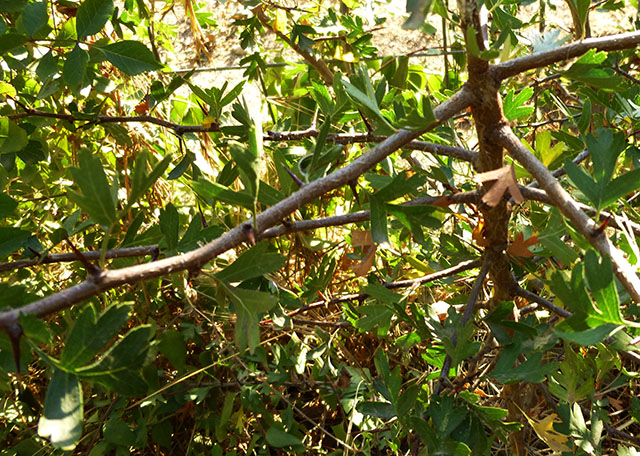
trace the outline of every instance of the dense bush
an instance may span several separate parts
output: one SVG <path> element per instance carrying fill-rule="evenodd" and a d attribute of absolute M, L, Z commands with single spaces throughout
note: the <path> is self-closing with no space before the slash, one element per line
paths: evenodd
<path fill-rule="evenodd" d="M 549 452 L 572 454 L 636 454 L 640 403 L 637 399 L 639 265 L 640 111 L 638 32 L 589 39 L 599 29 L 589 14 L 629 16 L 618 28 L 635 29 L 629 4 L 567 0 L 572 36 L 549 23 L 563 9 L 546 0 L 535 3 L 461 0 L 455 9 L 442 0 L 408 0 L 405 27 L 441 45 L 407 55 L 385 56 L 372 44 L 372 32 L 391 18 L 383 3 L 285 4 L 247 2 L 234 20 L 245 56 L 243 82 L 211 87 L 198 84 L 195 72 L 175 72 L 163 63 L 171 53 L 177 30 L 166 22 L 174 3 L 159 12 L 145 2 L 100 0 L 41 2 L 0 2 L 0 165 L 0 254 L 3 258 L 0 310 L 0 455 L 30 455 L 74 450 L 79 454 L 524 454 Z M 200 56 L 216 54 L 205 39 L 217 26 L 203 7 L 186 0 L 184 14 Z M 267 52 L 264 39 L 275 36 L 285 53 Z"/>

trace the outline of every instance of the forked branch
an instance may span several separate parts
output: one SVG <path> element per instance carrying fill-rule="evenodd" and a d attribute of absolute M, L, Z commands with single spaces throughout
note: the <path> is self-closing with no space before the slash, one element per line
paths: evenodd
<path fill-rule="evenodd" d="M 508 125 L 504 125 L 494 133 L 495 140 L 502 144 L 510 155 L 522 165 L 535 178 L 564 216 L 568 218 L 601 255 L 606 255 L 610 256 L 616 275 L 631 297 L 636 303 L 640 303 L 640 281 L 634 269 L 629 263 L 621 251 L 611 243 L 604 232 L 598 230 L 598 225 L 582 211 L 577 203 L 560 184 L 547 168 L 523 145 Z"/>

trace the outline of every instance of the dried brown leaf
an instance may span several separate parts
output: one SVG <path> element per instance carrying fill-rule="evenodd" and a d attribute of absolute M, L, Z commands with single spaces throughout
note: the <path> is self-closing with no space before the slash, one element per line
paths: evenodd
<path fill-rule="evenodd" d="M 524 198 L 518 187 L 514 169 L 512 165 L 507 166 L 476 175 L 474 180 L 479 183 L 496 180 L 496 181 L 490 189 L 483 195 L 482 201 L 492 207 L 497 205 L 501 200 L 506 190 L 508 189 L 515 202 L 519 204 L 523 202 Z"/>
<path fill-rule="evenodd" d="M 511 255 L 520 257 L 529 258 L 533 257 L 533 253 L 527 248 L 534 245 L 539 242 L 539 240 L 536 235 L 532 236 L 526 240 L 524 240 L 524 236 L 522 232 L 519 232 L 511 245 L 507 248 L 507 253 Z"/>
<path fill-rule="evenodd" d="M 352 230 L 351 235 L 351 242 L 352 246 L 357 247 L 364 247 L 371 246 L 374 244 L 372 240 L 370 230 Z"/>
<path fill-rule="evenodd" d="M 374 263 L 377 246 L 373 245 L 366 247 L 366 254 L 360 263 L 352 268 L 357 277 L 362 277 L 368 274 Z"/>

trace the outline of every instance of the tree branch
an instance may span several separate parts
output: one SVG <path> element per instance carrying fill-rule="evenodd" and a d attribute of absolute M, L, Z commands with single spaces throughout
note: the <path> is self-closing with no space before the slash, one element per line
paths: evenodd
<path fill-rule="evenodd" d="M 63 120 L 73 123 L 78 122 L 84 122 L 88 124 L 125 123 L 140 122 L 145 122 L 158 125 L 173 130 L 176 135 L 182 135 L 186 133 L 202 133 L 220 131 L 220 126 L 216 123 L 212 123 L 210 127 L 205 127 L 201 125 L 182 125 L 167 121 L 147 114 L 136 116 L 98 116 L 94 118 L 82 118 L 74 116 L 70 114 L 63 114 L 53 113 L 31 108 L 19 103 L 22 108 L 26 112 L 9 115 L 8 118 L 13 120 L 18 119 L 35 116 Z"/>
<path fill-rule="evenodd" d="M 324 81 L 328 85 L 332 85 L 334 76 L 332 72 L 323 60 L 316 59 L 311 53 L 301 48 L 298 44 L 293 42 L 290 38 L 269 24 L 269 18 L 265 15 L 262 4 L 252 10 L 262 25 L 270 31 L 275 34 L 283 41 L 302 57 L 312 66 L 316 69 Z"/>
<path fill-rule="evenodd" d="M 640 303 L 640 281 L 634 269 L 628 262 L 621 251 L 612 244 L 604 233 L 598 230 L 598 225 L 583 212 L 580 207 L 552 175 L 550 171 L 524 146 L 513 132 L 509 126 L 505 125 L 493 133 L 494 138 L 505 147 L 510 155 L 529 171 L 536 179 L 563 215 L 573 222 L 576 227 L 595 248 L 602 255 L 609 255 L 616 275 L 631 297 L 636 303 Z"/>
<path fill-rule="evenodd" d="M 460 326 L 464 327 L 464 326 L 473 314 L 473 310 L 479 294 L 494 257 L 492 252 L 487 251 L 482 267 L 476 279 L 466 307 L 460 322 Z M 451 356 L 447 354 L 443 363 L 443 366 L 439 378 L 439 382 L 435 390 L 435 394 L 439 394 L 441 388 L 448 376 L 452 361 Z M 451 344 L 455 347 L 457 340 L 457 330 L 451 338 Z"/>
<path fill-rule="evenodd" d="M 77 261 L 78 259 L 75 253 L 48 254 L 42 258 L 20 260 L 4 263 L 0 263 L 0 272 L 9 271 L 42 264 L 46 264 Z M 157 245 L 132 247 L 108 250 L 105 253 L 105 259 L 124 258 L 151 255 L 157 255 L 158 249 Z M 95 260 L 100 259 L 101 251 L 89 251 L 81 253 L 87 260 Z"/>
<path fill-rule="evenodd" d="M 240 225 L 202 247 L 187 253 L 145 264 L 132 266 L 116 270 L 105 270 L 79 284 L 19 308 L 6 311 L 0 313 L 0 328 L 5 328 L 18 321 L 19 313 L 43 316 L 70 307 L 100 293 L 127 283 L 134 283 L 184 270 L 197 270 L 212 259 L 248 240 L 253 230 L 248 222 Z M 434 109 L 434 114 L 437 122 L 427 125 L 420 131 L 400 130 L 343 168 L 308 184 L 293 194 L 263 212 L 257 216 L 257 226 L 263 229 L 274 226 L 305 204 L 336 188 L 347 184 L 372 167 L 389 155 L 469 105 L 473 98 L 472 92 L 464 85 L 463 88 L 449 99 Z"/>
<path fill-rule="evenodd" d="M 480 259 L 461 262 L 452 267 L 441 270 L 415 279 L 404 280 L 392 282 L 386 282 L 381 285 L 389 289 L 407 288 L 421 285 L 454 275 L 464 271 L 478 267 L 482 263 Z M 299 308 L 287 313 L 288 318 L 315 308 L 324 307 L 345 302 L 354 301 L 362 301 L 370 296 L 366 293 L 355 293 L 341 296 L 327 300 L 317 301 Z M 260 323 L 266 323 L 272 321 L 268 318 Z"/>
<path fill-rule="evenodd" d="M 505 62 L 493 65 L 490 69 L 496 79 L 501 80 L 508 78 L 529 70 L 540 68 L 562 61 L 577 57 L 585 53 L 591 49 L 596 49 L 600 51 L 612 51 L 632 48 L 636 46 L 640 43 L 640 31 L 596 38 L 591 38 L 564 45 L 548 51 L 540 52 L 530 55 L 509 60 Z"/>
<path fill-rule="evenodd" d="M 439 144 L 431 143 L 420 141 L 413 141 L 402 147 L 405 149 L 423 151 L 438 155 L 448 156 L 473 163 L 477 157 L 477 152 L 471 150 Z M 377 135 L 366 133 L 345 134 L 343 133 L 329 133 L 326 138 L 326 141 L 338 144 L 367 143 L 379 143 L 387 139 L 387 136 Z M 301 131 L 279 132 L 267 131 L 264 139 L 268 141 L 294 141 L 312 137 L 317 137 L 319 133 L 316 129 L 310 129 Z"/>

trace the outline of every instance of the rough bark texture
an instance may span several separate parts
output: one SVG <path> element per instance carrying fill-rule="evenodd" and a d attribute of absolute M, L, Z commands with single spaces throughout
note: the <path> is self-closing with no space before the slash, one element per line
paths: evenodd
<path fill-rule="evenodd" d="M 469 76 L 468 85 L 475 97 L 471 105 L 471 110 L 476 128 L 479 145 L 479 153 L 476 163 L 476 170 L 481 173 L 503 167 L 504 149 L 495 139 L 492 133 L 505 123 L 499 90 L 501 81 L 495 75 L 487 61 L 468 53 L 468 70 Z M 484 219 L 484 237 L 488 243 L 486 255 L 492 255 L 494 259 L 491 263 L 489 275 L 493 283 L 492 307 L 513 298 L 514 283 L 508 259 L 504 252 L 508 244 L 508 226 L 510 218 L 510 204 L 503 198 L 500 203 L 493 207 L 481 203 L 480 210 Z M 479 48 L 484 51 L 484 45 L 481 33 L 482 27 L 477 0 L 459 0 L 459 7 L 463 32 L 473 28 L 474 33 L 467 32 L 466 39 L 475 39 Z M 518 406 L 523 406 L 520 402 L 520 384 L 504 385 L 502 393 L 506 403 L 509 421 L 520 421 Z M 521 431 L 510 434 L 509 438 L 512 454 L 523 454 Z M 482 185 L 487 192 L 494 182 L 487 182 Z M 467 42 L 467 50 L 472 48 Z"/>
<path fill-rule="evenodd" d="M 503 167 L 504 148 L 493 139 L 491 133 L 505 122 L 502 109 L 502 102 L 498 92 L 501 81 L 495 77 L 488 62 L 469 53 L 468 60 L 469 81 L 468 85 L 475 97 L 471 105 L 471 109 L 476 128 L 479 144 L 479 153 L 476 163 L 476 170 L 481 173 Z M 512 299 L 512 276 L 507 258 L 503 252 L 508 245 L 508 227 L 510 212 L 507 202 L 503 200 L 493 208 L 482 204 L 480 210 L 484 219 L 484 237 L 489 244 L 488 248 L 496 254 L 490 269 L 490 277 L 494 284 L 493 299 L 497 302 Z M 467 33 L 468 37 L 474 37 L 480 50 L 485 47 L 480 33 L 481 25 L 477 3 L 473 0 L 460 0 L 461 23 L 463 30 L 473 29 L 475 33 Z M 492 186 L 493 182 L 484 183 L 485 192 Z"/>

